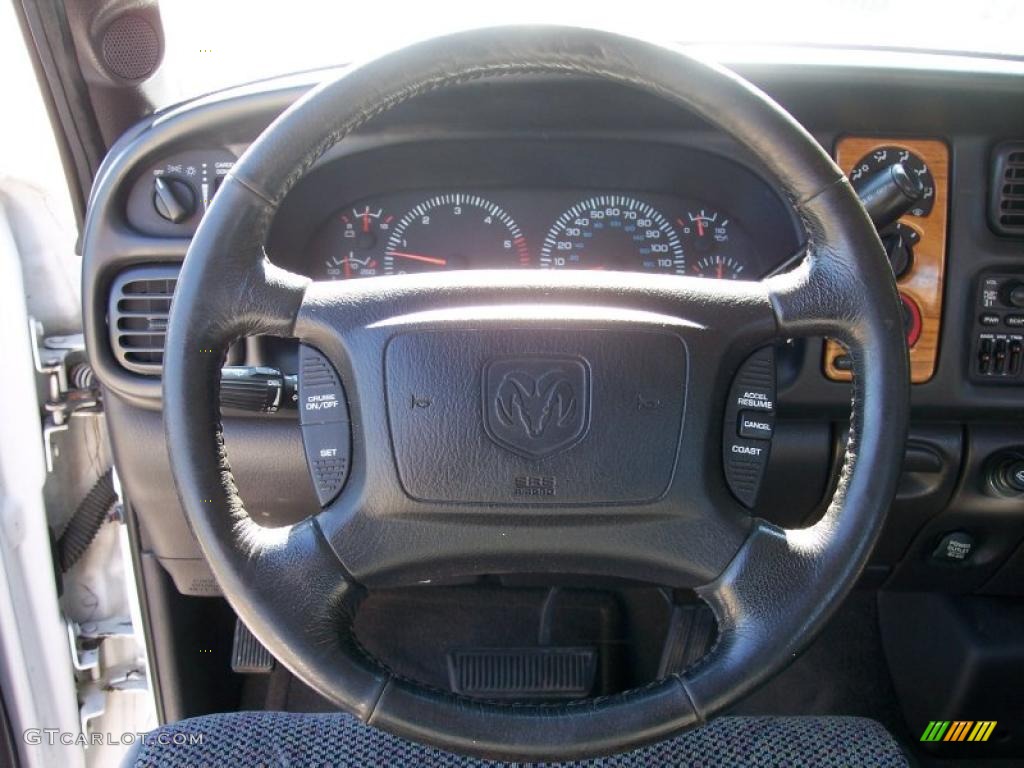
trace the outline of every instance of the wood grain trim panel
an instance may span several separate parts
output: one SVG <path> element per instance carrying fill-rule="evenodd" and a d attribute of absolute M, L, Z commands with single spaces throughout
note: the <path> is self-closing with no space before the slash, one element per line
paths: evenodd
<path fill-rule="evenodd" d="M 899 220 L 921 234 L 914 251 L 913 267 L 896 282 L 900 292 L 915 303 L 921 314 L 921 331 L 918 340 L 910 349 L 911 382 L 916 384 L 926 382 L 934 375 L 939 349 L 946 260 L 948 217 L 949 149 L 941 140 L 877 137 L 844 137 L 837 142 L 836 159 L 841 169 L 848 175 L 861 158 L 878 148 L 892 146 L 908 149 L 923 158 L 935 181 L 935 203 L 928 217 L 906 215 Z M 845 352 L 838 343 L 828 339 L 825 350 L 824 370 L 829 379 L 848 382 L 851 378 L 850 372 L 836 368 L 834 359 Z"/>

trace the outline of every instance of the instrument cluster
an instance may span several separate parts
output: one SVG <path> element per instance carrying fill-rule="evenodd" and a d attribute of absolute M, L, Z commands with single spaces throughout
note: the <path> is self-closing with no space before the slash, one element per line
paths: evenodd
<path fill-rule="evenodd" d="M 724 279 L 760 279 L 773 265 L 763 263 L 747 227 L 730 211 L 703 200 L 665 195 L 586 189 L 481 189 L 477 190 L 434 190 L 389 194 L 357 200 L 332 212 L 314 233 L 306 251 L 309 255 L 308 274 L 315 279 L 332 280 L 444 270 L 533 268 L 638 271 Z"/>

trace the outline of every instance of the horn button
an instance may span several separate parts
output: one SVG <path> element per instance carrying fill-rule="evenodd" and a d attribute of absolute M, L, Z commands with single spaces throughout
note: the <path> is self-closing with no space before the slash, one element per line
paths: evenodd
<path fill-rule="evenodd" d="M 399 476 L 406 494 L 423 501 L 505 504 L 550 504 L 641 503 L 655 500 L 667 491 L 675 464 L 685 396 L 686 350 L 680 338 L 669 333 L 642 331 L 500 331 L 410 332 L 391 339 L 386 352 L 387 402 Z"/>

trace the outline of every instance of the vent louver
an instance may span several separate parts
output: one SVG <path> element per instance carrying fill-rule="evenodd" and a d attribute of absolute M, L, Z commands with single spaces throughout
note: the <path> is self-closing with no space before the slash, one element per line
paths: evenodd
<path fill-rule="evenodd" d="M 990 205 L 990 220 L 993 228 L 998 234 L 1016 236 L 1024 235 L 1024 142 L 1003 143 L 995 149 L 993 160 L 993 170 L 992 191 Z"/>
<path fill-rule="evenodd" d="M 164 346 L 171 302 L 179 270 L 178 266 L 147 266 L 127 270 L 118 275 L 111 288 L 108 306 L 108 324 L 111 347 L 116 359 L 126 370 L 145 375 L 159 375 L 162 367 Z"/>

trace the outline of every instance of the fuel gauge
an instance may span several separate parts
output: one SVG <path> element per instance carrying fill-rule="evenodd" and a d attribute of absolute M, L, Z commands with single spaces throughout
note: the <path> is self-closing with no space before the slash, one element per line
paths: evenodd
<path fill-rule="evenodd" d="M 326 269 L 325 276 L 329 279 L 347 279 L 382 274 L 383 245 L 391 228 L 393 217 L 382 208 L 365 205 L 336 213 L 336 221 L 328 227 L 334 231 L 328 236 L 332 244 L 328 255 L 324 262 Z"/>
<path fill-rule="evenodd" d="M 723 211 L 706 208 L 688 211 L 676 220 L 688 259 L 687 275 L 717 279 L 756 279 L 749 273 L 744 252 L 749 239 L 737 225 L 731 223 L 731 217 Z"/>

